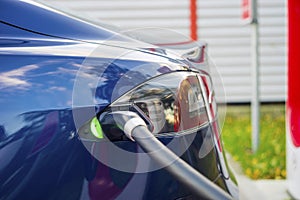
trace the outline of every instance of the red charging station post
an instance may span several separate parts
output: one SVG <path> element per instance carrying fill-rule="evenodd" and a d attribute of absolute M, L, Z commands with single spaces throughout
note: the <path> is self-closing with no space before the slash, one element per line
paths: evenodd
<path fill-rule="evenodd" d="M 299 26 L 300 18 L 300 0 L 288 0 L 288 93 L 287 102 L 286 117 L 287 121 L 286 125 L 287 129 L 287 174 L 288 190 L 292 196 L 296 199 L 300 199 L 300 192 L 299 188 L 300 184 L 300 36 L 300 24 Z"/>
<path fill-rule="evenodd" d="M 198 39 L 198 33 L 197 35 L 198 30 L 196 29 L 198 29 L 197 24 L 197 0 L 190 0 L 190 36 L 191 40 L 197 41 Z"/>

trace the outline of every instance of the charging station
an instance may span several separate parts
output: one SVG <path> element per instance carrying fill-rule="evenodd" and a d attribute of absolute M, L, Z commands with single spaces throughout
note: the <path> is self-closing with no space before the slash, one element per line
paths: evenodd
<path fill-rule="evenodd" d="M 286 113 L 287 147 L 286 149 L 287 153 L 287 176 L 288 190 L 292 197 L 296 199 L 300 199 L 300 192 L 299 188 L 300 182 L 300 94 L 299 90 L 300 64 L 300 28 L 299 24 L 300 18 L 300 0 L 288 0 L 288 91 Z"/>

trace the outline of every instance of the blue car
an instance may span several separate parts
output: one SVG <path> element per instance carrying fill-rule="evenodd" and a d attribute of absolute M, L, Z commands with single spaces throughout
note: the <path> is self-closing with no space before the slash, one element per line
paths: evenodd
<path fill-rule="evenodd" d="M 22 0 L 0 0 L 0 168 L 0 200 L 22 199 L 26 200 L 43 199 L 165 199 L 238 199 L 237 184 L 227 164 L 221 141 L 216 101 L 211 76 L 204 70 L 208 68 L 204 52 L 205 46 L 200 45 L 191 51 L 187 48 L 180 54 L 172 53 L 168 47 L 164 48 L 136 40 L 104 27 L 93 24 L 32 1 Z"/>

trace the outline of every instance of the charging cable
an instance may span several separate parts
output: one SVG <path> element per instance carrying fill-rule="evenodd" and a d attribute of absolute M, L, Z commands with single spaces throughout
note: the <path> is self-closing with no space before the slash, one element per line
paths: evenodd
<path fill-rule="evenodd" d="M 189 189 L 195 197 L 202 199 L 223 200 L 228 200 L 233 198 L 223 190 L 197 171 L 174 153 L 163 144 L 148 130 L 147 126 L 144 121 L 139 115 L 133 112 L 129 111 L 118 111 L 114 112 L 105 114 L 111 116 L 108 116 L 113 118 L 118 127 L 123 130 L 126 136 L 131 140 L 137 142 L 142 149 L 158 164 L 162 166 L 166 166 L 164 169 L 166 170 L 175 178 Z"/>

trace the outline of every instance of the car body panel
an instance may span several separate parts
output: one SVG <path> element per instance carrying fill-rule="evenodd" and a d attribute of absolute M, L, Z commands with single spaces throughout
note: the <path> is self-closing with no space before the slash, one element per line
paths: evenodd
<path fill-rule="evenodd" d="M 108 39 L 116 34 L 104 28 L 100 29 L 96 26 L 65 14 L 42 5 L 31 1 L 5 0 L 1 0 L 0 15 L 1 22 L 35 33 L 41 34 L 42 35 L 61 38 L 65 38 L 81 40 L 89 39 L 100 40 L 104 40 Z M 37 19 L 41 22 L 48 22 L 46 23 L 33 23 L 32 19 Z M 13 10 L 15 12 L 10 12 Z"/>

